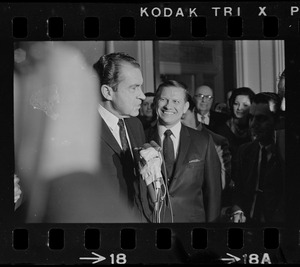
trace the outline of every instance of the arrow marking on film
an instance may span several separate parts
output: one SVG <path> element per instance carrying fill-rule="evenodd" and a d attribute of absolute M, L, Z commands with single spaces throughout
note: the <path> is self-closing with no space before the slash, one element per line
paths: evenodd
<path fill-rule="evenodd" d="M 92 252 L 93 255 L 97 257 L 81 257 L 78 259 L 83 260 L 95 260 L 91 263 L 93 264 L 96 264 L 97 263 L 105 260 L 106 258 L 102 256 L 97 254 L 97 253 Z"/>
<path fill-rule="evenodd" d="M 228 265 L 229 264 L 240 261 L 242 259 L 238 257 L 228 253 L 225 254 L 229 256 L 232 258 L 221 258 L 222 261 L 228 261 Z"/>

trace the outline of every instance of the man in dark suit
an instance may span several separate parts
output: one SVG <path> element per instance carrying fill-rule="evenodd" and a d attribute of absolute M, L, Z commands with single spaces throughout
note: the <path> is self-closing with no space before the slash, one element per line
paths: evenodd
<path fill-rule="evenodd" d="M 283 222 L 285 218 L 284 209 L 284 190 L 285 192 L 284 167 L 283 162 L 281 158 L 279 148 L 275 138 L 275 129 L 278 118 L 278 114 L 280 106 L 279 100 L 271 93 L 260 93 L 255 96 L 250 109 L 250 127 L 254 140 L 253 142 L 245 144 L 240 147 L 238 152 L 237 163 L 236 192 L 234 200 L 233 213 L 233 222 L 239 222 L 262 223 L 270 223 Z"/>
<path fill-rule="evenodd" d="M 216 127 L 220 124 L 225 123 L 226 119 L 228 119 L 227 115 L 222 113 L 211 110 L 212 105 L 214 96 L 213 95 L 213 91 L 210 87 L 206 85 L 202 85 L 202 86 L 197 87 L 194 94 L 194 99 L 196 107 L 196 110 L 197 120 L 202 123 L 210 130 L 214 132 Z"/>
<path fill-rule="evenodd" d="M 221 171 L 220 162 L 211 136 L 206 131 L 198 131 L 182 124 L 181 119 L 182 115 L 187 111 L 189 104 L 187 100 L 187 92 L 182 84 L 176 81 L 170 80 L 161 84 L 156 92 L 155 104 L 158 117 L 157 125 L 149 129 L 146 133 L 146 137 L 149 142 L 153 140 L 159 144 L 163 149 L 163 156 L 164 160 L 162 168 L 162 172 L 166 187 L 166 194 L 165 199 L 161 208 L 160 216 L 161 222 L 213 222 L 217 220 L 220 214 L 221 192 Z"/>
<path fill-rule="evenodd" d="M 102 100 L 98 109 L 102 123 L 100 139 L 100 146 L 101 150 L 100 157 L 100 163 L 104 171 L 106 181 L 110 186 L 116 192 L 121 204 L 125 203 L 128 208 L 128 213 L 133 213 L 134 222 L 143 222 L 140 193 L 145 184 L 140 183 L 134 149 L 142 146 L 145 142 L 144 130 L 139 119 L 135 118 L 139 113 L 140 106 L 145 97 L 141 88 L 143 80 L 139 64 L 135 59 L 127 55 L 120 53 L 114 53 L 102 56 L 93 66 L 99 76 Z M 123 220 L 117 216 L 114 222 L 119 222 Z"/>

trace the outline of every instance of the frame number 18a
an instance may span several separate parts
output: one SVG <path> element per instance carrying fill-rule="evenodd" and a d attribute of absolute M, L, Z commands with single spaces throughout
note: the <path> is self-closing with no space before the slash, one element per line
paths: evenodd
<path fill-rule="evenodd" d="M 244 264 L 271 264 L 271 260 L 269 255 L 268 253 L 264 253 L 261 258 L 259 254 L 251 253 L 253 254 L 244 254 L 243 256 Z"/>

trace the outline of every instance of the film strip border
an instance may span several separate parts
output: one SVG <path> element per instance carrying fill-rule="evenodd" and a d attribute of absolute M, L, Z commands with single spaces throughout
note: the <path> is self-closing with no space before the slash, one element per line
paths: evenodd
<path fill-rule="evenodd" d="M 176 28 L 171 18 L 159 17 L 155 19 L 155 36 L 158 38 L 170 38 L 174 33 L 172 29 Z M 137 34 L 137 20 L 132 17 L 122 17 L 119 21 L 119 38 L 136 38 Z M 65 29 L 65 25 L 63 17 L 51 17 L 46 21 L 47 25 L 47 33 L 48 37 L 57 39 L 64 38 Z M 195 38 L 204 38 L 209 36 L 208 30 L 207 19 L 206 17 L 199 17 L 190 19 L 190 37 Z M 101 37 L 100 32 L 100 21 L 98 17 L 86 17 L 83 21 L 83 37 L 88 39 L 99 38 Z M 262 33 L 264 38 L 274 38 L 279 37 L 279 21 L 277 17 L 273 16 L 262 18 Z M 243 37 L 243 19 L 239 15 L 234 17 L 230 17 L 226 19 L 227 26 L 226 33 L 228 38 L 238 38 Z M 14 38 L 19 39 L 27 38 L 29 36 L 28 31 L 28 19 L 25 17 L 15 17 L 12 22 L 13 28 L 12 33 Z"/>
<path fill-rule="evenodd" d="M 69 40 L 80 39 L 87 40 L 144 39 L 219 39 L 281 39 L 299 36 L 300 5 L 295 2 L 230 2 L 226 3 L 220 2 L 188 2 L 186 3 L 158 3 L 134 4 L 124 3 L 100 4 L 58 3 L 53 5 L 45 4 L 9 4 L 3 5 L 2 12 L 4 16 L 0 19 L 4 36 L 12 37 L 16 40 L 50 40 Z"/>
<path fill-rule="evenodd" d="M 294 2 L 205 2 L 195 3 L 99 4 L 68 3 L 64 4 L 1 4 L 0 21 L 1 38 L 9 43 L 3 47 L 9 48 L 11 42 L 33 40 L 52 40 L 56 41 L 77 40 L 156 40 L 176 39 L 189 40 L 221 39 L 225 40 L 252 39 L 299 39 L 300 3 Z M 294 225 L 290 228 L 273 227 L 261 229 L 231 228 L 224 225 L 207 228 L 186 224 L 178 226 L 172 225 L 107 226 L 75 225 L 31 225 L 11 227 L 4 224 L 0 233 L 0 249 L 4 252 L 1 258 L 1 263 L 27 263 L 90 263 L 98 260 L 90 259 L 101 256 L 107 258 L 101 262 L 110 264 L 139 263 L 207 263 L 218 262 L 231 263 L 235 262 L 248 263 L 273 263 L 299 263 L 299 249 L 300 245 L 299 230 Z"/>
<path fill-rule="evenodd" d="M 107 225 L 101 226 L 93 225 L 84 227 L 75 224 L 71 226 L 43 225 L 36 227 L 30 225 L 26 228 L 17 228 L 0 235 L 7 247 L 2 261 L 8 258 L 8 262 L 23 263 L 29 262 L 42 263 L 62 263 L 66 264 L 85 263 L 92 263 L 100 259 L 105 263 L 109 264 L 142 263 L 146 264 L 165 263 L 232 263 L 237 262 L 245 264 L 293 263 L 297 262 L 297 250 L 290 250 L 282 246 L 281 242 L 288 242 L 291 247 L 297 247 L 298 233 L 285 229 L 267 228 L 257 229 L 229 228 L 225 229 L 200 227 L 195 225 L 191 226 L 175 225 L 157 225 L 144 228 L 133 225 L 116 227 Z"/>

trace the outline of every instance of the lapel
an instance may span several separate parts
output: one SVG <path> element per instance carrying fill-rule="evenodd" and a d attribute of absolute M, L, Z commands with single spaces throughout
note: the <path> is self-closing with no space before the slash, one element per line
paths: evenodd
<path fill-rule="evenodd" d="M 277 173 L 282 170 L 278 169 L 280 168 L 281 164 L 280 158 L 278 156 L 275 145 L 273 145 L 271 158 L 270 159 L 267 164 L 266 177 L 271 178 L 271 180 L 274 175 L 275 174 L 279 174 Z"/>
<path fill-rule="evenodd" d="M 128 119 L 124 119 L 124 120 L 126 127 L 128 135 L 130 140 L 129 141 L 131 145 L 132 149 L 133 151 L 134 149 L 134 148 L 138 147 L 138 141 L 139 135 L 134 133 L 134 127 L 131 127 L 130 120 Z"/>
<path fill-rule="evenodd" d="M 217 116 L 216 112 L 212 110 L 210 110 L 209 124 L 210 128 L 212 126 L 214 127 L 216 125 L 216 121 L 218 117 Z"/>
<path fill-rule="evenodd" d="M 107 125 L 103 119 L 101 117 L 101 137 L 104 141 L 104 142 L 108 144 L 108 146 L 112 148 L 120 157 L 121 153 L 121 149 L 119 145 L 115 139 Z"/>
<path fill-rule="evenodd" d="M 176 176 L 178 172 L 181 168 L 185 159 L 186 159 L 189 147 L 190 147 L 190 143 L 191 141 L 189 132 L 187 128 L 182 123 L 182 127 L 180 132 L 180 136 L 178 152 L 177 156 L 176 165 L 175 163 L 174 177 Z M 174 182 L 174 179 L 173 180 Z"/>
<path fill-rule="evenodd" d="M 157 122 L 153 127 L 149 128 L 147 136 L 147 141 L 149 144 L 151 140 L 155 141 L 160 147 L 162 145 L 161 142 L 160 138 L 158 134 Z"/>
<path fill-rule="evenodd" d="M 139 154 L 136 149 L 137 147 L 138 149 L 141 145 L 142 140 L 141 140 L 140 136 L 137 131 L 135 133 L 134 131 L 138 128 L 134 127 L 134 126 L 129 119 L 124 119 L 126 125 L 127 133 L 128 133 L 129 141 L 131 145 L 133 160 L 135 167 L 135 174 L 137 174 L 139 169 L 138 165 L 139 159 L 140 161 Z"/>
<path fill-rule="evenodd" d="M 197 112 L 195 108 L 194 109 L 194 116 L 196 128 L 198 128 L 199 124 L 200 126 L 201 124 L 198 120 L 197 116 Z"/>
<path fill-rule="evenodd" d="M 247 169 L 245 167 L 245 171 L 248 170 L 250 174 L 249 177 L 250 180 L 248 182 L 253 188 L 254 191 L 257 182 L 258 176 L 258 162 L 259 152 L 260 148 L 258 142 L 253 142 L 251 146 L 251 150 L 250 148 L 247 155 L 247 159 L 245 162 Z"/>

